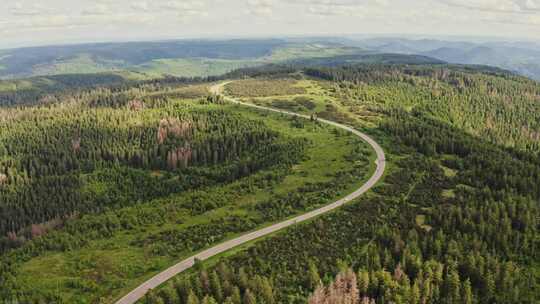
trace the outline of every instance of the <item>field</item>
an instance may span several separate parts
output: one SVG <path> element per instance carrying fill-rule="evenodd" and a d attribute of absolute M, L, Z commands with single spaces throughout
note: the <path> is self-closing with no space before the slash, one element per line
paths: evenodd
<path fill-rule="evenodd" d="M 343 55 L 349 55 L 362 53 L 362 50 L 357 48 L 347 47 L 339 45 L 329 45 L 313 43 L 308 44 L 299 44 L 275 49 L 272 53 L 266 60 L 273 62 L 285 61 L 303 58 L 314 58 L 331 57 Z"/>
<path fill-rule="evenodd" d="M 261 64 L 251 60 L 231 60 L 221 59 L 199 58 L 188 58 L 186 59 L 159 59 L 131 68 L 133 70 L 154 76 L 167 75 L 171 75 L 187 77 L 203 77 L 213 75 L 221 75 L 236 69 L 254 66 Z"/>
<path fill-rule="evenodd" d="M 347 124 L 353 122 L 366 126 L 373 126 L 378 120 L 376 116 L 364 107 L 359 107 L 353 110 L 356 115 L 362 119 L 358 120 L 354 120 L 351 114 L 351 110 L 339 102 L 329 90 L 333 86 L 328 82 L 314 81 L 310 79 L 302 79 L 298 80 L 290 78 L 289 79 L 269 80 L 242 80 L 236 81 L 226 87 L 226 92 L 235 96 L 246 102 L 266 106 L 288 110 L 307 115 L 314 115 L 318 117 Z"/>
<path fill-rule="evenodd" d="M 79 74 L 82 72 L 89 74 L 94 73 L 101 73 L 121 70 L 126 65 L 122 61 L 104 60 L 97 61 L 88 54 L 81 54 L 75 57 L 67 59 L 61 59 L 52 63 L 37 65 L 33 67 L 33 75 L 38 76 L 65 74 Z"/>

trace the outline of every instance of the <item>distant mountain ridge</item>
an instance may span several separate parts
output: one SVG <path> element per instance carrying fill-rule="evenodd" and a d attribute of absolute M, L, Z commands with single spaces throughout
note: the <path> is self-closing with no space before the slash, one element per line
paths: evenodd
<path fill-rule="evenodd" d="M 466 41 L 449 41 L 433 39 L 380 38 L 358 39 L 334 37 L 312 38 L 250 39 L 216 40 L 188 40 L 141 42 L 108 43 L 36 47 L 7 50 L 0 50 L 0 79 L 7 79 L 66 74 L 82 74 L 125 71 L 135 72 L 131 75 L 151 78 L 166 75 L 193 77 L 216 76 L 241 68 L 253 67 L 275 63 L 281 63 L 330 65 L 364 63 L 409 64 L 435 64 L 442 63 L 484 65 L 505 69 L 540 81 L 540 44 L 532 42 L 487 42 L 477 43 Z"/>
<path fill-rule="evenodd" d="M 380 38 L 371 38 L 369 39 L 353 40 L 348 44 L 370 49 L 376 52 L 388 52 L 404 54 L 413 54 L 422 55 L 442 60 L 451 63 L 464 64 L 487 65 L 506 69 L 525 76 L 538 80 L 540 80 L 540 44 L 533 42 L 488 42 L 478 43 L 459 41 L 451 41 L 427 39 Z"/>
<path fill-rule="evenodd" d="M 313 64 L 328 65 L 358 63 L 385 63 L 420 64 L 441 63 L 441 60 L 430 58 L 424 55 L 388 54 L 392 52 L 374 52 L 361 47 L 347 45 L 335 39 L 316 38 L 296 39 L 208 40 L 192 40 L 148 42 L 107 43 L 60 46 L 51 46 L 27 48 L 0 51 L 0 79 L 7 79 L 66 74 L 86 74 L 131 71 L 131 76 L 149 77 L 149 78 L 167 75 L 190 77 L 217 76 L 241 68 L 252 67 L 275 63 L 280 64 Z"/>
<path fill-rule="evenodd" d="M 24 48 L 0 51 L 0 77 L 23 77 L 39 75 L 62 74 L 61 66 L 69 70 L 69 65 L 74 66 L 74 73 L 95 72 L 124 69 L 158 59 L 197 58 L 203 58 L 237 60 L 247 58 L 262 57 L 270 54 L 277 47 L 284 46 L 286 42 L 275 39 L 265 40 L 235 40 L 217 41 L 191 40 L 152 42 L 105 43 L 59 46 L 48 46 Z M 79 64 L 80 71 L 76 71 Z"/>

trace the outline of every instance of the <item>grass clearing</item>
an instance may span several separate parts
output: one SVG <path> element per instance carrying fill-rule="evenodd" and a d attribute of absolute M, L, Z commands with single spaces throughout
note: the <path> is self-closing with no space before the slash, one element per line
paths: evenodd
<path fill-rule="evenodd" d="M 424 215 L 417 215 L 416 218 L 416 225 L 421 228 L 428 232 L 433 228 L 429 225 L 427 225 L 425 224 L 426 216 Z"/>
<path fill-rule="evenodd" d="M 448 198 L 451 199 L 456 197 L 455 190 L 451 189 L 445 189 L 444 191 L 443 189 L 442 195 L 444 198 Z"/>
<path fill-rule="evenodd" d="M 130 69 L 131 70 L 159 77 L 162 75 L 170 75 L 186 77 L 200 77 L 220 75 L 236 69 L 256 66 L 262 64 L 252 60 L 237 60 L 202 58 L 180 58 L 178 59 L 159 59 L 148 62 Z"/>
<path fill-rule="evenodd" d="M 458 171 L 442 165 L 439 166 L 443 169 L 445 176 L 446 176 L 451 178 L 456 176 Z"/>
<path fill-rule="evenodd" d="M 343 196 L 355 189 L 367 179 L 374 170 L 373 153 L 365 143 L 349 134 L 321 124 L 305 121 L 300 125 L 288 116 L 258 111 L 235 105 L 225 106 L 249 119 L 262 119 L 269 128 L 290 137 L 307 138 L 311 143 L 307 149 L 305 159 L 299 163 L 276 185 L 269 189 L 255 187 L 251 193 L 243 195 L 237 195 L 223 206 L 196 216 L 177 210 L 165 216 L 162 222 L 147 225 L 134 230 L 126 229 L 114 233 L 108 237 L 91 240 L 82 248 L 67 252 L 48 252 L 21 265 L 18 269 L 17 282 L 26 289 L 55 293 L 63 300 L 69 302 L 76 299 L 78 303 L 93 303 L 100 299 L 106 303 L 110 303 L 131 289 L 167 267 L 197 252 L 190 250 L 185 250 L 171 255 L 155 252 L 156 247 L 147 247 L 135 245 L 136 241 L 173 229 L 177 231 L 188 231 L 194 227 L 209 225 L 218 222 L 222 222 L 231 217 L 256 218 L 262 216 L 254 208 L 257 204 L 278 195 L 293 193 L 303 186 L 332 180 L 333 174 L 349 169 L 350 165 L 346 158 L 359 144 L 369 160 L 365 162 L 364 178 L 354 181 L 336 196 Z M 207 190 L 217 193 L 234 193 L 234 188 L 240 186 L 244 183 L 240 180 L 223 186 Z M 188 192 L 168 197 L 167 201 L 184 201 L 188 199 Z M 242 233 L 228 233 L 218 237 L 218 243 Z M 151 208 L 160 204 L 160 199 L 142 205 Z M 194 100 L 190 107 L 224 107 L 211 105 L 200 105 Z M 208 239 L 207 247 L 216 244 L 215 240 Z M 274 222 L 262 220 L 268 225 Z M 328 204 L 338 197 L 333 197 Z M 309 208 L 317 208 L 316 204 Z"/>

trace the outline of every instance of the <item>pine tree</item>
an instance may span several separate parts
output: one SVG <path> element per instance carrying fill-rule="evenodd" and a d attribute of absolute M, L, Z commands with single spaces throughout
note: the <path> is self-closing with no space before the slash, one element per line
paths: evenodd
<path fill-rule="evenodd" d="M 455 303 L 456 304 L 460 303 L 460 289 L 461 285 L 459 276 L 458 272 L 454 269 L 450 269 L 447 279 L 447 288 L 448 302 L 453 304 Z"/>
<path fill-rule="evenodd" d="M 364 296 L 368 294 L 370 281 L 369 278 L 369 272 L 364 270 L 360 270 L 358 273 L 357 278 L 358 276 L 358 285 L 359 291 L 362 296 Z"/>
<path fill-rule="evenodd" d="M 222 281 L 232 281 L 232 273 L 230 268 L 229 265 L 223 262 L 220 262 L 218 266 L 218 272 L 220 277 Z"/>
<path fill-rule="evenodd" d="M 182 302 L 186 302 L 187 300 L 188 295 L 192 292 L 191 287 L 191 282 L 187 279 L 183 279 L 179 280 L 176 280 L 172 283 L 176 291 L 178 298 L 182 300 Z"/>
<path fill-rule="evenodd" d="M 194 294 L 192 290 L 188 295 L 186 304 L 199 304 L 199 300 L 195 294 Z"/>
<path fill-rule="evenodd" d="M 211 292 L 210 283 L 210 279 L 207 271 L 206 270 L 202 270 L 199 276 L 199 280 L 201 284 L 203 294 L 210 294 Z"/>
<path fill-rule="evenodd" d="M 247 289 L 249 281 L 248 275 L 243 267 L 242 266 L 239 270 L 237 277 L 237 282 L 239 287 L 243 289 Z"/>
<path fill-rule="evenodd" d="M 496 284 L 494 276 L 492 272 L 488 270 L 486 274 L 485 275 L 485 283 L 484 296 L 485 300 L 489 302 L 493 299 L 495 292 L 496 288 Z"/>
<path fill-rule="evenodd" d="M 226 304 L 235 304 L 232 298 L 233 297 L 227 297 L 223 303 Z"/>
<path fill-rule="evenodd" d="M 473 304 L 473 297 L 471 285 L 469 278 L 463 283 L 462 291 L 463 289 L 463 304 Z"/>
<path fill-rule="evenodd" d="M 177 303 L 179 299 L 176 292 L 172 287 L 168 286 L 167 286 L 160 290 L 159 295 L 163 300 L 165 304 L 173 304 Z"/>
<path fill-rule="evenodd" d="M 231 296 L 232 302 L 235 304 L 241 304 L 242 302 L 242 300 L 240 290 L 239 288 L 235 286 L 233 289 L 233 292 Z"/>
<path fill-rule="evenodd" d="M 223 291 L 219 276 L 218 275 L 216 271 L 213 271 L 210 276 L 210 287 L 211 291 L 214 296 L 214 297 L 218 302 L 222 302 L 224 297 L 223 295 Z"/>
<path fill-rule="evenodd" d="M 259 289 L 259 293 L 266 304 L 271 304 L 275 303 L 273 289 L 268 278 L 264 277 L 263 277 L 260 284 Z"/>
<path fill-rule="evenodd" d="M 207 295 L 207 296 L 204 297 L 201 303 L 202 304 L 217 304 L 218 302 L 212 297 Z"/>
<path fill-rule="evenodd" d="M 163 301 L 157 294 L 154 290 L 150 290 L 145 296 L 145 300 L 146 304 L 163 304 Z"/>
<path fill-rule="evenodd" d="M 318 287 L 321 281 L 317 267 L 313 261 L 310 261 L 308 267 L 308 288 L 312 290 L 313 290 Z"/>
<path fill-rule="evenodd" d="M 243 304 L 256 304 L 257 302 L 257 301 L 253 293 L 248 289 L 245 292 L 243 299 Z"/>
<path fill-rule="evenodd" d="M 415 280 L 415 281 L 410 291 L 410 295 L 408 303 L 411 304 L 420 303 L 421 296 L 419 284 L 418 280 Z"/>

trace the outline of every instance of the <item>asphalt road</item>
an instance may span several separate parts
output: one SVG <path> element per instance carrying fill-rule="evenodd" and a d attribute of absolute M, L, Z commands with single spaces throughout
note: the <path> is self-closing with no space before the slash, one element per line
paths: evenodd
<path fill-rule="evenodd" d="M 376 153 L 377 157 L 376 163 L 377 167 L 374 173 L 368 181 L 357 190 L 345 197 L 335 202 L 320 208 L 304 214 L 284 221 L 246 234 L 209 248 L 172 266 L 143 283 L 115 303 L 118 304 L 131 304 L 135 303 L 145 295 L 150 289 L 154 289 L 178 274 L 192 267 L 196 260 L 205 260 L 248 242 L 310 219 L 326 213 L 342 206 L 348 202 L 357 198 L 373 187 L 381 178 L 384 172 L 386 164 L 384 151 L 377 142 L 367 135 L 348 126 L 322 119 L 317 120 L 352 133 L 364 140 L 373 148 Z M 277 109 L 268 108 L 256 105 L 244 103 L 236 99 L 230 97 L 226 97 L 227 101 L 267 111 L 271 111 L 304 118 L 310 119 L 309 116 L 299 114 Z M 223 87 L 230 82 L 227 82 L 216 85 L 211 88 L 211 92 L 218 94 L 222 92 Z"/>

